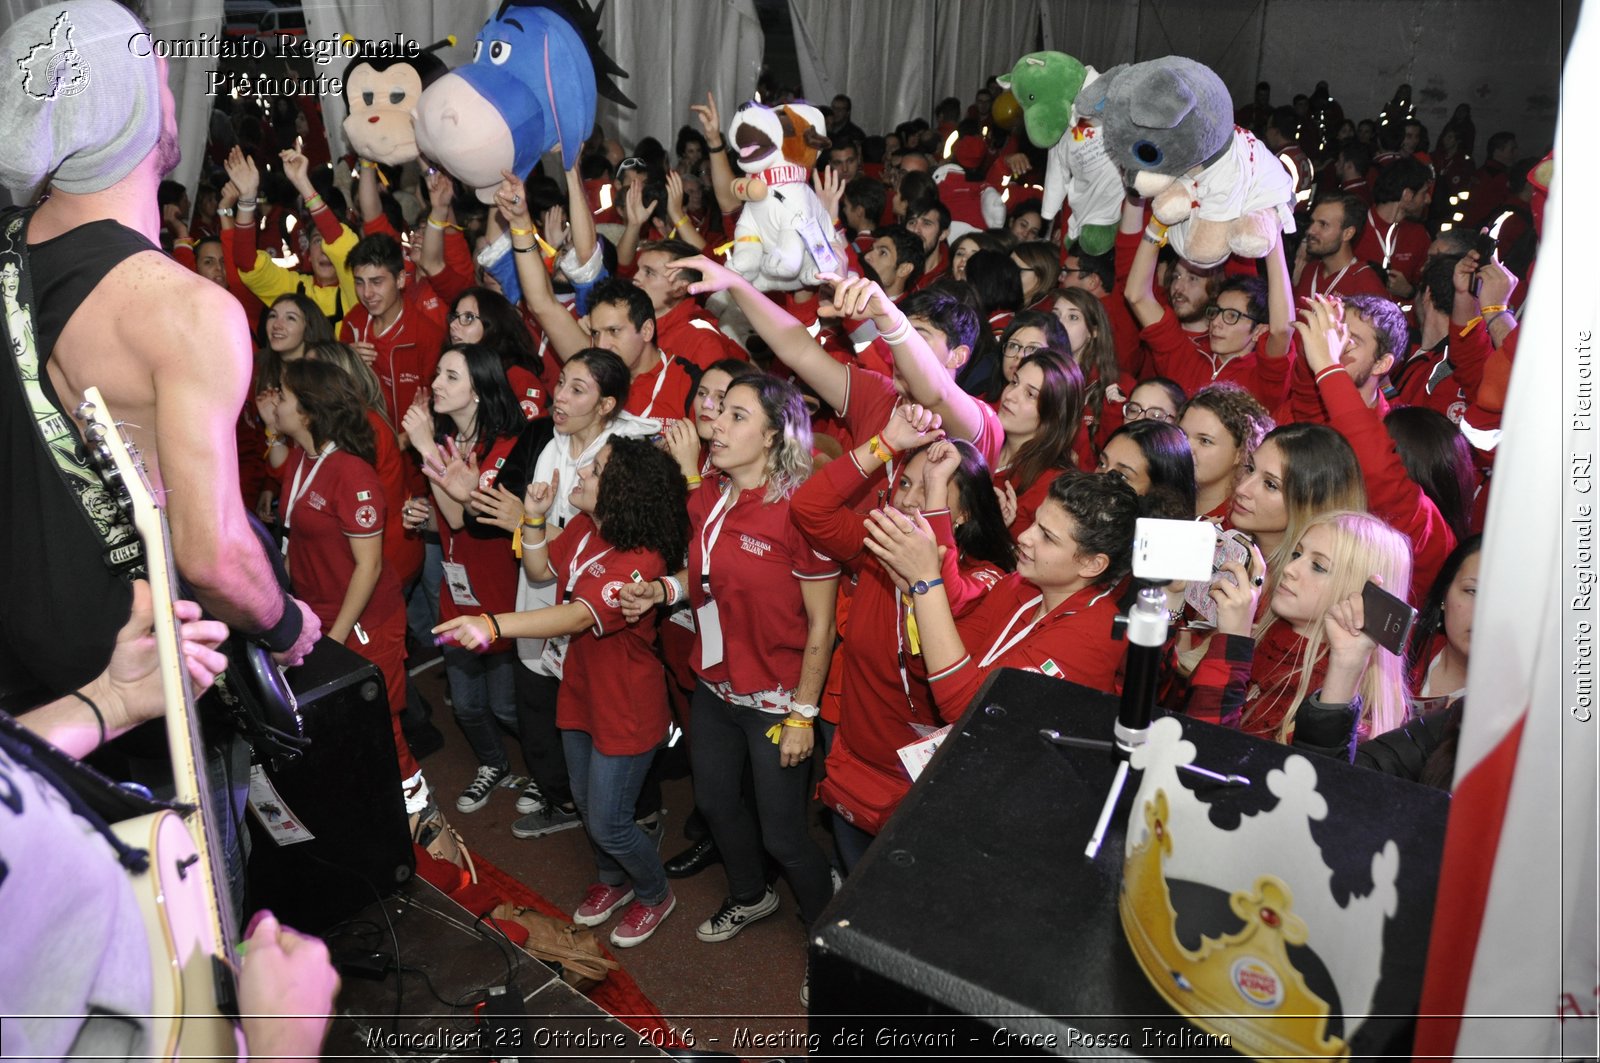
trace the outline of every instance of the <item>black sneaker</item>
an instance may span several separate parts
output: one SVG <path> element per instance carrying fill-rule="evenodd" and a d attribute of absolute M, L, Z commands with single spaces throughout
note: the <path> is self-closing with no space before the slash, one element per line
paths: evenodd
<path fill-rule="evenodd" d="M 537 783 L 530 777 L 516 802 L 515 809 L 519 815 L 527 815 L 540 811 L 547 803 Z"/>
<path fill-rule="evenodd" d="M 696 936 L 704 942 L 720 942 L 730 939 L 739 933 L 746 925 L 776 912 L 779 906 L 778 894 L 769 887 L 758 901 L 750 904 L 740 904 L 731 899 L 725 900 L 717 912 L 697 927 Z"/>
<path fill-rule="evenodd" d="M 475 812 L 484 806 L 500 780 L 508 774 L 509 768 L 485 766 L 479 766 L 474 780 L 464 789 L 457 802 L 458 811 L 465 813 Z"/>

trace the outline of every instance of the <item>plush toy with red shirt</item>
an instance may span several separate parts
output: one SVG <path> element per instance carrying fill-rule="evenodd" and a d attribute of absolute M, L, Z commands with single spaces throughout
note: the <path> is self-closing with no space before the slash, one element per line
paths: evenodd
<path fill-rule="evenodd" d="M 1064 53 L 1046 51 L 1023 55 L 1011 73 L 997 80 L 1012 93 L 1022 112 L 1027 135 L 1037 147 L 1049 149 L 1043 201 L 1043 217 L 1054 218 L 1064 201 L 1070 208 L 1066 235 L 1093 256 L 1112 250 L 1119 223 L 1124 192 L 1121 173 L 1108 157 L 1098 124 L 1075 107 L 1082 88 L 1101 77 L 1095 69 Z"/>
<path fill-rule="evenodd" d="M 1283 232 L 1294 232 L 1294 189 L 1288 173 L 1265 145 L 1233 124 L 1231 98 L 1222 80 L 1207 66 L 1185 57 L 1171 56 L 1112 68 L 1080 91 L 1077 110 L 1099 122 L 1111 161 L 1121 169 L 1136 192 L 1152 198 L 1152 214 L 1168 228 L 1167 239 L 1182 258 L 1204 268 L 1220 264 L 1234 254 L 1249 258 L 1265 257 Z"/>
<path fill-rule="evenodd" d="M 739 216 L 726 265 L 764 291 L 790 291 L 818 285 L 820 273 L 839 270 L 845 258 L 843 247 L 833 245 L 833 222 L 808 181 L 818 153 L 829 146 L 823 114 L 815 107 L 795 103 L 774 109 L 752 102 L 741 107 L 727 130 L 727 142 L 737 150 L 739 167 L 749 176 L 735 180 L 733 190 L 746 204 Z"/>

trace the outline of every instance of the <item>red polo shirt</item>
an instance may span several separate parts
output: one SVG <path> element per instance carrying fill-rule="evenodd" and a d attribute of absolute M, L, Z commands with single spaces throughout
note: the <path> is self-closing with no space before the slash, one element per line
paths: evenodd
<path fill-rule="evenodd" d="M 634 378 L 624 408 L 626 412 L 639 416 L 673 420 L 684 418 L 688 401 L 694 390 L 694 381 L 679 360 L 662 351 L 662 359 L 653 369 Z"/>
<path fill-rule="evenodd" d="M 344 343 L 364 342 L 373 344 L 378 353 L 372 368 L 380 381 L 390 420 L 398 425 L 420 389 L 430 386 L 447 332 L 447 307 L 426 279 L 416 278 L 402 290 L 402 308 L 396 320 L 385 330 L 378 332 L 365 306 L 358 305 L 349 311 L 340 327 L 339 338 Z"/>
<path fill-rule="evenodd" d="M 1354 249 L 1357 258 L 1364 262 L 1389 262 L 1389 268 L 1399 271 L 1414 288 L 1418 284 L 1432 239 L 1424 226 L 1412 221 L 1402 220 L 1392 223 L 1380 219 L 1374 208 L 1368 211 L 1367 224 L 1362 237 Z"/>
<path fill-rule="evenodd" d="M 707 312 L 694 299 L 685 299 L 667 313 L 656 317 L 656 342 L 661 349 L 704 370 L 722 359 L 733 358 L 748 362 L 748 354 L 735 342 L 720 331 L 716 318 Z"/>

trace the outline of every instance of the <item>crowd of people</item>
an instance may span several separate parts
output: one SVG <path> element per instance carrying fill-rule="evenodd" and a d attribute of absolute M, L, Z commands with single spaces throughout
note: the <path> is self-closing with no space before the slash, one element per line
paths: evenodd
<path fill-rule="evenodd" d="M 327 634 L 373 662 L 385 676 L 407 809 L 422 816 L 434 801 L 418 763 L 428 726 L 407 672 L 441 652 L 454 716 L 479 766 L 453 810 L 471 815 L 525 767 L 513 833 L 526 840 L 581 827 L 593 846 L 596 876 L 572 916 L 626 948 L 644 943 L 676 907 L 670 880 L 722 862 L 728 897 L 697 926 L 699 940 L 722 943 L 780 907 L 768 865 L 785 876 L 805 921 L 814 921 L 912 786 L 899 752 L 959 718 L 989 674 L 1007 666 L 1116 692 L 1126 648 L 1112 619 L 1132 603 L 1134 522 L 1141 516 L 1212 522 L 1220 546 L 1213 581 L 1166 587 L 1173 632 L 1163 663 L 1162 706 L 1232 728 L 1446 786 L 1468 664 L 1479 540 L 1520 305 L 1535 258 L 1541 192 L 1511 133 L 1494 133 L 1481 160 L 1463 107 L 1434 147 L 1399 95 L 1380 121 L 1346 122 L 1323 85 L 1304 107 L 1272 107 L 1267 85 L 1239 113 L 1298 179 L 1300 230 L 1257 259 L 1204 269 L 1175 256 L 1143 200 L 1128 198 L 1113 251 L 1089 255 L 1042 206 L 1044 155 L 992 115 L 993 85 L 876 136 L 854 125 L 850 97 L 834 97 L 813 182 L 848 268 L 811 290 L 765 293 L 724 264 L 740 203 L 720 109 L 709 95 L 672 139 L 624 146 L 597 131 L 570 172 L 505 178 L 487 206 L 426 160 L 405 168 L 314 155 L 322 126 L 313 101 L 217 117 L 199 193 L 161 184 L 161 240 L 178 262 L 231 293 L 254 331 L 255 376 L 235 424 L 240 505 L 278 528 L 294 593 Z M 687 741 L 696 807 L 690 852 L 661 858 L 660 761 L 678 728 Z M 1363 588 L 1370 580 L 1422 609 L 1408 652 L 1393 655 L 1363 633 Z M 820 791 L 836 842 L 827 852 L 808 833 L 808 805 Z"/>

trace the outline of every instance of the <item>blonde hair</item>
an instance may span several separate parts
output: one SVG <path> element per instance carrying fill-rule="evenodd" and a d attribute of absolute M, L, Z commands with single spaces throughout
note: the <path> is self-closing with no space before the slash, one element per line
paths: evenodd
<path fill-rule="evenodd" d="M 776 437 L 768 453 L 766 501 L 773 502 L 787 499 L 811 475 L 813 465 L 811 421 L 801 393 L 792 383 L 766 374 L 753 374 L 733 381 L 727 389 L 746 388 L 755 393 L 767 421 L 767 429 L 775 431 Z"/>
<path fill-rule="evenodd" d="M 1412 563 L 1410 540 L 1382 520 L 1363 512 L 1345 510 L 1323 513 L 1305 526 L 1287 548 L 1292 551 L 1313 527 L 1328 527 L 1333 534 L 1327 597 L 1330 607 L 1360 590 L 1375 575 L 1383 587 L 1400 596 L 1410 591 Z M 1404 724 L 1408 697 L 1404 657 L 1374 648 L 1356 688 L 1363 702 L 1358 728 L 1363 734 L 1378 734 Z M 1279 739 L 1284 741 L 1293 730 L 1296 711 L 1309 692 L 1316 664 L 1326 656 L 1326 610 L 1308 625 L 1303 650 L 1296 671 L 1296 688 L 1279 729 Z M 1272 624 L 1281 620 L 1268 606 L 1252 633 L 1258 641 Z M 1276 699 L 1283 685 L 1278 690 L 1264 691 L 1259 705 Z"/>
<path fill-rule="evenodd" d="M 378 413 L 385 423 L 389 423 L 381 384 L 372 368 L 348 346 L 338 341 L 324 341 L 306 345 L 305 356 L 314 360 L 327 362 L 343 370 L 351 380 L 357 393 L 369 409 Z"/>

